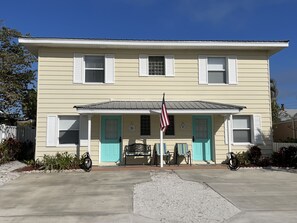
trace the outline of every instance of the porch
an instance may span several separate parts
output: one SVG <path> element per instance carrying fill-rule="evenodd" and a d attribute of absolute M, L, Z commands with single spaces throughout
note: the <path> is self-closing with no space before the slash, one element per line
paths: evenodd
<path fill-rule="evenodd" d="M 156 143 L 160 143 L 160 115 L 161 102 L 155 101 L 109 101 L 90 105 L 76 106 L 75 107 L 80 115 L 80 132 L 79 149 L 81 153 L 89 150 L 94 165 L 105 166 L 115 166 L 123 165 L 124 161 L 124 146 L 136 143 L 142 143 L 151 146 L 152 154 Z M 176 143 L 182 143 L 186 144 L 191 152 L 192 164 L 218 164 L 225 160 L 226 153 L 231 150 L 231 145 L 226 138 L 231 137 L 230 119 L 232 115 L 240 112 L 245 107 L 210 102 L 194 101 L 166 101 L 168 113 L 170 117 L 170 124 L 169 131 L 164 134 L 164 142 L 168 151 L 173 154 L 170 164 L 176 164 L 174 156 Z M 128 157 L 130 164 L 139 164 L 137 165 L 149 164 L 153 157 Z M 177 164 L 185 164 L 184 160 L 179 159 Z M 226 136 L 226 127 L 229 133 Z"/>

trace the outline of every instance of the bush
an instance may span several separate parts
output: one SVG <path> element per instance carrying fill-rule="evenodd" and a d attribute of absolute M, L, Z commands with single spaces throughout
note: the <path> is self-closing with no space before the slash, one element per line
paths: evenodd
<path fill-rule="evenodd" d="M 240 152 L 236 154 L 237 159 L 238 159 L 241 166 L 247 166 L 251 164 L 251 163 L 248 156 L 248 152 Z"/>
<path fill-rule="evenodd" d="M 5 139 L 0 145 L 0 164 L 2 164 L 11 161 L 16 160 L 19 152 L 20 152 L 21 147 L 21 143 L 18 141 L 12 138 L 8 138 L 10 139 Z"/>
<path fill-rule="evenodd" d="M 261 150 L 258 146 L 255 146 L 251 147 L 248 151 L 248 158 L 251 162 L 253 164 L 258 164 L 259 161 L 261 157 L 262 153 L 261 154 Z"/>
<path fill-rule="evenodd" d="M 44 155 L 42 162 L 41 160 L 41 165 L 44 170 L 59 170 L 76 169 L 80 168 L 81 161 L 79 157 L 72 155 L 67 152 L 63 152 L 65 153 L 57 153 L 57 154 L 53 156 L 49 155 Z"/>
<path fill-rule="evenodd" d="M 22 161 L 26 160 L 30 160 L 34 159 L 34 152 L 35 150 L 34 143 L 30 141 L 26 141 L 21 143 L 21 147 L 19 152 L 17 156 L 17 159 Z"/>

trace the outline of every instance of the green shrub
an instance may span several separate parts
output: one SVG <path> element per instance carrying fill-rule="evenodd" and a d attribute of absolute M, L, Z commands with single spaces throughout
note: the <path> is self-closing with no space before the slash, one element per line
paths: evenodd
<path fill-rule="evenodd" d="M 258 164 L 259 161 L 261 157 L 262 153 L 261 154 L 261 150 L 258 146 L 255 146 L 251 147 L 248 151 L 248 158 L 252 164 Z"/>
<path fill-rule="evenodd" d="M 12 138 L 8 138 L 10 139 L 5 139 L 0 145 L 0 164 L 2 164 L 11 161 L 16 160 L 19 152 L 21 148 L 21 143 L 18 141 Z"/>
<path fill-rule="evenodd" d="M 44 170 L 59 170 L 76 169 L 80 168 L 80 166 L 81 160 L 75 154 L 75 156 L 68 153 L 69 152 L 66 152 L 62 153 L 57 153 L 57 154 L 53 156 L 49 155 L 44 155 L 43 159 L 41 162 L 41 166 L 42 166 Z"/>
<path fill-rule="evenodd" d="M 245 151 L 241 152 L 240 152 L 236 154 L 237 159 L 238 159 L 241 166 L 247 166 L 251 164 L 251 163 L 248 156 L 248 152 L 243 152 Z"/>

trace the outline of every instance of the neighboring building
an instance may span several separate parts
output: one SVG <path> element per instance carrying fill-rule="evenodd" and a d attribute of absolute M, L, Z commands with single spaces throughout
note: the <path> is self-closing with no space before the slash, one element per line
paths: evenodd
<path fill-rule="evenodd" d="M 275 142 L 282 142 L 287 141 L 291 142 L 296 141 L 297 143 L 297 109 L 285 109 L 280 111 L 279 115 L 280 121 L 277 123 L 273 125 L 273 138 Z"/>
<path fill-rule="evenodd" d="M 65 151 L 82 154 L 89 149 L 94 165 L 114 165 L 123 161 L 123 146 L 136 142 L 140 142 L 152 145 L 160 142 L 160 130 L 159 116 L 163 92 L 166 94 L 166 103 L 171 124 L 164 136 L 164 140 L 169 150 L 173 153 L 175 143 L 187 143 L 192 153 L 193 163 L 220 163 L 225 160 L 227 151 L 244 151 L 254 144 L 261 146 L 264 155 L 272 152 L 270 93 L 269 57 L 288 46 L 288 41 L 170 41 L 124 40 L 76 39 L 42 38 L 20 38 L 18 41 L 38 56 L 38 95 L 37 118 L 36 158 L 41 158 L 45 154 L 52 154 Z M 134 163 L 142 163 L 141 159 L 135 158 Z"/>

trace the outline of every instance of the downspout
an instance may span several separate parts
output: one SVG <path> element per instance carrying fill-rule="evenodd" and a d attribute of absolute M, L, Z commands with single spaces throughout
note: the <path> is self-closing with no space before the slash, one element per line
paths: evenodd
<path fill-rule="evenodd" d="M 231 124 L 232 116 L 231 113 L 228 117 L 227 123 L 228 125 L 227 124 L 228 128 L 228 151 L 229 153 L 232 152 L 231 137 L 231 130 L 232 132 L 231 128 Z"/>

